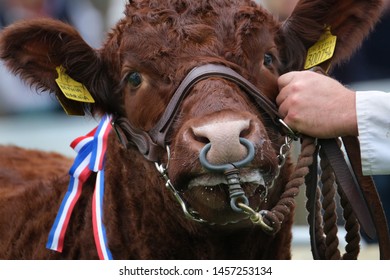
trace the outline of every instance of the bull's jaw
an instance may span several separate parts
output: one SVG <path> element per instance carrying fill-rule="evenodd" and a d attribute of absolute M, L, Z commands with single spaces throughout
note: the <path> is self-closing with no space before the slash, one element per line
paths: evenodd
<path fill-rule="evenodd" d="M 231 208 L 228 190 L 228 185 L 225 175 L 218 173 L 205 173 L 189 181 L 187 190 L 184 193 L 184 197 L 193 210 L 199 213 L 202 219 L 206 220 L 211 224 L 223 225 L 236 223 L 249 219 L 248 215 L 242 212 L 238 213 Z M 240 183 L 249 201 L 249 205 L 254 209 L 259 209 L 266 193 L 266 183 L 264 178 L 258 169 L 244 169 L 240 171 Z"/>

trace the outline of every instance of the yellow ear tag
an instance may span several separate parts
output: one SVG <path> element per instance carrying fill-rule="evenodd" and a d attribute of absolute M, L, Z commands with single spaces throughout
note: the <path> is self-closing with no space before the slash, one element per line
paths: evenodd
<path fill-rule="evenodd" d="M 55 80 L 57 84 L 66 97 L 69 99 L 76 101 L 88 103 L 95 103 L 95 101 L 88 90 L 86 89 L 84 85 L 74 80 L 68 75 L 64 72 L 67 71 L 61 66 L 55 68 L 58 74 L 58 78 Z"/>
<path fill-rule="evenodd" d="M 328 27 L 325 32 L 320 38 L 318 42 L 308 49 L 307 57 L 305 62 L 304 69 L 309 69 L 326 61 L 333 57 L 334 51 L 336 46 L 337 36 L 332 35 L 330 31 L 330 28 Z"/>

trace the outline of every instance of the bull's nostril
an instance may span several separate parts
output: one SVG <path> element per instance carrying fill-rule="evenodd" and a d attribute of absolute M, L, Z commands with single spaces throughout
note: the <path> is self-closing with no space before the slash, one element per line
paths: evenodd
<path fill-rule="evenodd" d="M 245 129 L 247 130 L 243 130 L 240 134 L 239 137 L 242 138 L 248 138 L 248 137 L 250 134 L 250 129 Z"/>
<path fill-rule="evenodd" d="M 252 131 L 254 131 L 254 128 L 252 127 L 253 125 L 251 121 L 249 124 L 249 127 L 245 128 L 242 128 L 244 129 L 240 132 L 239 136 L 240 138 L 244 138 L 248 139 L 250 134 L 251 134 Z"/>
<path fill-rule="evenodd" d="M 207 144 L 211 142 L 210 141 L 207 137 L 195 136 L 194 139 L 196 141 L 203 144 Z"/>
<path fill-rule="evenodd" d="M 203 145 L 208 144 L 210 141 L 207 137 L 196 133 L 195 132 L 193 129 L 190 129 L 190 133 L 192 140 Z"/>

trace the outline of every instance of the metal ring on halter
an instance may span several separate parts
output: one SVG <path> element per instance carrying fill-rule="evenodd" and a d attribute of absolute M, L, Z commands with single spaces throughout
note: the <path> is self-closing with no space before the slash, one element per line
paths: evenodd
<path fill-rule="evenodd" d="M 155 166 L 160 173 L 162 174 L 166 171 L 163 171 L 168 169 L 171 156 L 170 148 L 167 144 L 166 148 L 167 154 L 167 162 L 165 166 L 162 163 L 160 164 L 156 162 L 155 161 Z"/>
<path fill-rule="evenodd" d="M 285 129 L 286 129 L 287 135 L 295 141 L 297 141 L 300 136 L 298 132 L 296 132 L 281 119 L 278 119 L 278 120 Z"/>
<path fill-rule="evenodd" d="M 242 160 L 237 162 L 218 165 L 215 165 L 211 163 L 207 160 L 206 156 L 208 152 L 211 148 L 211 143 L 206 144 L 202 149 L 199 155 L 199 158 L 201 163 L 203 167 L 210 171 L 217 172 L 224 172 L 227 170 L 234 168 L 238 168 L 242 167 L 246 165 L 252 161 L 255 155 L 255 149 L 253 143 L 246 139 L 240 137 L 239 139 L 240 143 L 246 147 L 248 151 L 247 157 Z"/>

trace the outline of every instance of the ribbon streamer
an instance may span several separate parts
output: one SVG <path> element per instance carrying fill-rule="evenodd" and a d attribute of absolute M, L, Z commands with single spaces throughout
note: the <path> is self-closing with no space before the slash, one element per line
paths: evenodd
<path fill-rule="evenodd" d="M 97 173 L 92 206 L 92 220 L 95 243 L 98 253 L 100 259 L 112 259 L 112 255 L 108 247 L 105 228 L 102 222 L 103 212 L 104 184 L 104 159 L 107 146 L 107 142 L 108 136 L 112 128 L 111 123 L 111 116 L 105 115 L 100 122 L 98 126 L 86 135 L 75 139 L 70 145 L 77 153 L 74 163 L 70 169 L 70 180 L 67 191 L 63 199 L 49 235 L 48 241 L 46 245 L 47 248 L 55 251 L 62 252 L 64 244 L 65 235 L 73 209 L 81 194 L 84 183 L 90 176 L 93 172 Z"/>

